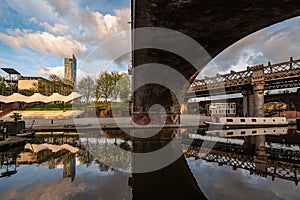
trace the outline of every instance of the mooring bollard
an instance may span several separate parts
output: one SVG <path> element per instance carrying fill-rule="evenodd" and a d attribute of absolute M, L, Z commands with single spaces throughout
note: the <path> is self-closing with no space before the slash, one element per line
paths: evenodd
<path fill-rule="evenodd" d="M 51 124 L 53 124 L 53 119 L 51 119 Z"/>

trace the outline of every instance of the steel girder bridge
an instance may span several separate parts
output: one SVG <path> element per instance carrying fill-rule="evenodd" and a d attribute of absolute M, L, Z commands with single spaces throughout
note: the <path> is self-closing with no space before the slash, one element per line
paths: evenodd
<path fill-rule="evenodd" d="M 191 94 L 195 94 L 199 97 L 226 94 L 240 93 L 245 90 L 251 90 L 254 85 L 258 84 L 263 84 L 265 90 L 282 89 L 287 88 L 300 87 L 300 59 L 296 60 L 290 57 L 290 61 L 275 64 L 271 64 L 270 61 L 267 66 L 259 65 L 251 67 L 247 67 L 247 69 L 239 72 L 232 71 L 229 73 L 223 75 L 219 74 L 213 77 L 205 77 L 201 80 L 197 79 L 192 83 L 187 95 L 188 98 Z"/>

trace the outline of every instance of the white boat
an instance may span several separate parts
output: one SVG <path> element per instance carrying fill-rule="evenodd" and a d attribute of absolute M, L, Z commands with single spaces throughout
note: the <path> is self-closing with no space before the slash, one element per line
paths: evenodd
<path fill-rule="evenodd" d="M 221 117 L 216 119 L 216 122 L 209 122 L 207 121 L 205 122 L 208 127 L 208 129 L 212 130 L 215 129 L 226 129 L 245 128 L 250 128 L 267 127 L 271 127 L 288 126 L 288 122 L 286 118 L 284 117 L 274 117 L 270 118 L 264 117 Z"/>

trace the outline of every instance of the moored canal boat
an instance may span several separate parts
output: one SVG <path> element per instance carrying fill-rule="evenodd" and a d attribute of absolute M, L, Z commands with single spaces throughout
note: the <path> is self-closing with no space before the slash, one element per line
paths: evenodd
<path fill-rule="evenodd" d="M 288 126 L 288 122 L 286 118 L 287 117 L 275 117 L 271 118 L 261 117 L 221 117 L 216 119 L 216 122 L 210 122 L 206 121 L 205 123 L 208 127 L 210 130 L 219 129 L 231 129 L 248 128 L 269 127 L 275 127 Z"/>

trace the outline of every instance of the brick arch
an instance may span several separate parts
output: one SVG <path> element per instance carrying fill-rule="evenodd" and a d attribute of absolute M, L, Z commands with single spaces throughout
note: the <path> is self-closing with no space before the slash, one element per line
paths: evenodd
<path fill-rule="evenodd" d="M 263 0 L 245 0 L 241 1 L 235 0 L 218 0 L 214 1 L 194 0 L 183 1 L 181 0 L 139 0 L 132 3 L 133 28 L 146 27 L 162 27 L 172 29 L 188 35 L 202 45 L 212 58 L 216 56 L 229 46 L 243 38 L 253 33 L 266 27 L 300 15 L 300 1 L 296 0 L 289 0 L 285 1 L 271 0 L 267 1 Z M 134 52 L 133 61 L 133 66 L 135 67 L 150 61 L 153 62 L 166 64 L 182 74 L 191 82 L 196 78 L 197 70 L 183 60 L 169 54 L 147 49 Z M 140 113 L 153 104 L 153 98 L 145 98 L 145 96 L 153 96 L 150 94 L 158 94 L 159 88 L 153 87 L 149 87 L 144 90 L 139 90 L 135 92 L 133 99 L 133 113 Z M 179 112 L 180 107 L 174 102 L 168 105 L 170 110 L 175 113 Z M 185 93 L 186 88 L 182 88 L 182 93 Z M 172 94 L 169 94 L 169 99 L 173 99 Z M 140 78 L 134 76 L 134 80 Z M 161 99 L 162 103 L 165 100 Z"/>

